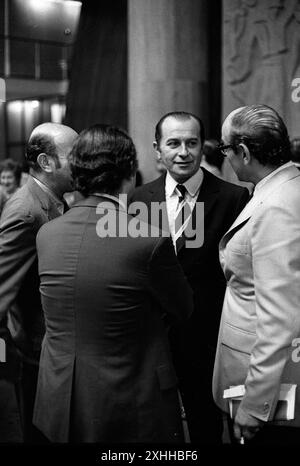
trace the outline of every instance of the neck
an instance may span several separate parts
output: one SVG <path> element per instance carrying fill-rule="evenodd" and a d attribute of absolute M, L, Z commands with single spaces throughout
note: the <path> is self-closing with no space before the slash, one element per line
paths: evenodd
<path fill-rule="evenodd" d="M 280 167 L 274 166 L 261 166 L 257 172 L 253 174 L 253 177 L 250 181 L 255 185 L 257 184 L 264 178 L 274 171 Z"/>

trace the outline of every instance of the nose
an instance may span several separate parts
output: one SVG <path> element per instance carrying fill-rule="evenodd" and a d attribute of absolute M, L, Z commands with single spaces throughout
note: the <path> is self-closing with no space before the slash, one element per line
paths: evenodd
<path fill-rule="evenodd" d="M 183 142 L 180 147 L 179 150 L 179 154 L 181 157 L 185 157 L 188 156 L 188 149 L 185 143 Z"/>

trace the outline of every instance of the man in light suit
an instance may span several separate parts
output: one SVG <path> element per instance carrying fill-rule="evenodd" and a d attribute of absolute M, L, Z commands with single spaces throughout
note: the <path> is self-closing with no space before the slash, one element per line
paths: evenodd
<path fill-rule="evenodd" d="M 149 230 L 149 235 L 138 236 L 137 220 L 128 215 L 121 199 L 133 186 L 137 166 L 135 146 L 129 136 L 120 129 L 105 125 L 95 125 L 81 133 L 71 153 L 71 166 L 76 188 L 85 197 L 73 206 L 67 214 L 43 226 L 38 234 L 37 243 L 42 302 L 46 320 L 46 334 L 43 342 L 34 415 L 34 422 L 51 442 L 158 442 L 178 443 L 183 441 L 176 377 L 170 354 L 164 317 L 175 321 L 187 318 L 193 309 L 192 292 L 178 263 L 170 240 L 164 240 Z"/>
<path fill-rule="evenodd" d="M 211 392 L 211 384 L 218 328 L 225 288 L 225 282 L 218 258 L 218 243 L 222 236 L 243 208 L 249 196 L 248 190 L 224 181 L 200 167 L 204 137 L 204 129 L 202 121 L 196 116 L 185 112 L 173 112 L 163 116 L 156 126 L 154 147 L 159 161 L 161 161 L 168 171 L 156 180 L 136 189 L 131 196 L 131 210 L 136 201 L 146 203 L 149 213 L 156 202 L 166 202 L 166 222 L 169 227 L 178 259 L 194 292 L 195 304 L 195 311 L 186 323 L 171 329 L 170 339 L 176 370 L 179 377 L 181 391 L 192 442 L 211 444 L 220 442 L 222 428 L 221 415 L 214 405 Z M 188 248 L 183 236 L 177 235 L 175 225 L 176 210 L 180 202 L 182 185 L 185 190 L 184 201 L 192 211 L 190 223 L 197 224 L 195 202 L 204 204 L 204 244 L 200 247 Z M 153 220 L 149 217 L 144 219 L 150 223 Z M 203 227 L 202 222 L 198 230 Z"/>
<path fill-rule="evenodd" d="M 26 184 L 7 201 L 2 214 L 0 224 L 0 337 L 6 341 L 7 361 L 0 365 L 0 403 L 5 399 L 9 400 L 0 411 L 0 433 L 0 441 L 38 441 L 40 436 L 32 424 L 32 415 L 41 343 L 44 333 L 44 324 L 40 300 L 36 250 L 36 234 L 43 224 L 63 213 L 65 206 L 63 198 L 64 193 L 73 189 L 67 156 L 78 133 L 66 126 L 52 123 L 44 123 L 34 129 L 29 139 L 26 154 L 26 158 L 30 168 L 30 175 Z M 21 392 L 20 396 L 21 420 L 17 400 L 16 390 L 21 376 Z M 20 369 L 20 354 L 22 361 L 22 373 Z"/>
<path fill-rule="evenodd" d="M 243 438 L 258 444 L 281 444 L 299 442 L 300 431 L 289 426 L 300 426 L 300 400 L 299 396 L 300 368 L 295 352 L 300 332 L 300 173 L 290 160 L 290 145 L 287 130 L 280 116 L 272 109 L 264 105 L 253 105 L 236 109 L 226 119 L 222 127 L 223 150 L 240 180 L 255 183 L 254 195 L 220 242 L 220 260 L 227 282 L 214 371 L 213 388 L 215 401 L 224 412 L 229 412 L 228 400 L 223 398 L 223 391 L 232 386 L 244 385 L 246 390 L 233 421 L 233 435 L 238 442 Z M 297 383 L 295 417 L 292 421 L 279 421 L 280 426 L 270 424 L 275 414 L 281 383 Z"/>

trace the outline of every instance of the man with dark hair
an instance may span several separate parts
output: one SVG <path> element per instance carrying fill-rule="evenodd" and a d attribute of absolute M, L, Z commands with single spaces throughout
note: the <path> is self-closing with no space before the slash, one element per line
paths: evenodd
<path fill-rule="evenodd" d="M 192 310 L 192 292 L 177 261 L 171 241 L 162 241 L 158 233 L 155 237 L 138 235 L 135 226 L 138 222 L 126 212 L 122 199 L 134 185 L 137 163 L 135 147 L 130 137 L 121 129 L 105 125 L 95 125 L 81 132 L 71 152 L 70 162 L 75 185 L 84 198 L 75 204 L 66 215 L 44 225 L 38 233 L 37 242 L 42 303 L 46 319 L 46 331 L 40 363 L 37 393 L 34 411 L 34 423 L 51 442 L 156 442 L 177 443 L 183 441 L 176 377 L 170 354 L 163 316 L 178 320 L 188 317 Z"/>
<path fill-rule="evenodd" d="M 291 152 L 292 156 L 291 159 L 298 168 L 300 171 L 300 138 L 298 137 L 299 138 L 294 138 L 291 142 Z"/>
<path fill-rule="evenodd" d="M 214 372 L 213 388 L 215 401 L 221 409 L 229 415 L 229 401 L 223 397 L 224 391 L 231 387 L 244 385 L 244 389 L 240 391 L 240 405 L 233 413 L 233 421 L 228 423 L 233 429 L 231 441 L 250 441 L 254 444 L 295 445 L 299 444 L 300 410 L 299 385 L 300 381 L 299 351 L 300 321 L 300 205 L 299 201 L 300 187 L 300 173 L 291 161 L 290 143 L 286 126 L 276 111 L 265 105 L 252 105 L 239 108 L 230 113 L 224 122 L 222 129 L 223 145 L 221 149 L 227 157 L 240 181 L 252 182 L 255 186 L 253 197 L 220 241 L 220 259 L 227 282 L 227 287 L 224 302 Z M 291 415 L 281 408 L 286 404 L 279 402 L 282 384 L 296 384 L 296 394 L 290 393 Z"/>
<path fill-rule="evenodd" d="M 220 153 L 219 146 L 219 142 L 215 140 L 211 139 L 205 141 L 203 147 L 203 155 L 201 163 L 201 166 L 207 169 L 211 173 L 219 177 L 219 178 L 223 178 L 222 173 L 222 167 L 224 162 L 224 158 Z"/>
<path fill-rule="evenodd" d="M 162 117 L 156 127 L 156 138 L 153 144 L 158 158 L 167 169 L 167 174 L 135 190 L 131 198 L 132 209 L 136 200 L 146 204 L 150 213 L 154 203 L 165 202 L 169 227 L 178 259 L 194 292 L 195 310 L 188 322 L 171 330 L 170 335 L 171 345 L 190 433 L 192 442 L 220 443 L 222 425 L 220 415 L 213 402 L 211 391 L 211 384 L 214 358 L 218 328 L 225 288 L 225 281 L 219 264 L 218 253 L 218 242 L 244 206 L 248 198 L 248 190 L 221 180 L 200 167 L 204 137 L 204 126 L 199 118 L 186 112 L 172 112 Z M 194 222 L 196 214 L 195 202 L 204 203 L 204 244 L 196 249 L 187 247 L 180 229 L 176 230 L 176 217 L 181 205 L 186 204 L 192 212 L 191 221 Z"/>
<path fill-rule="evenodd" d="M 65 208 L 63 193 L 72 190 L 71 174 L 67 159 L 68 154 L 78 133 L 66 126 L 52 123 L 44 123 L 34 129 L 28 143 L 26 157 L 30 167 L 30 175 L 27 183 L 14 194 L 6 203 L 0 220 L 0 338 L 5 339 L 7 357 L 5 363 L 0 365 L 0 403 L 4 402 L 6 396 L 9 401 L 0 411 L 0 441 L 25 441 L 39 441 L 39 436 L 32 424 L 32 414 L 41 344 L 44 333 L 44 324 L 40 300 L 36 253 L 36 234 L 43 224 L 63 213 Z M 20 402 L 22 427 L 21 425 L 16 392 L 21 375 L 21 389 Z M 22 372 L 20 372 L 20 354 L 22 358 Z"/>

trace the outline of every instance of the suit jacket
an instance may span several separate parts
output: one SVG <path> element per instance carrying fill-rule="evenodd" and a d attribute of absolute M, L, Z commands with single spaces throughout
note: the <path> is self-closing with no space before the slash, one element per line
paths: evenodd
<path fill-rule="evenodd" d="M 298 383 L 296 402 L 296 420 L 290 424 L 300 425 L 300 400 L 299 393 L 300 373 L 299 358 L 295 359 L 293 339 L 300 336 L 300 205 L 299 201 L 300 189 L 300 174 L 296 167 L 289 165 L 273 175 L 257 192 L 221 240 L 220 247 L 220 258 L 227 282 L 227 287 L 223 309 L 215 364 L 213 386 L 215 400 L 221 409 L 228 412 L 228 401 L 223 399 L 223 391 L 231 386 L 245 384 L 246 392 L 241 403 L 244 410 L 250 414 L 264 421 L 272 420 L 278 397 L 280 383 Z"/>
<path fill-rule="evenodd" d="M 171 242 L 162 242 L 161 238 L 120 236 L 117 230 L 115 236 L 99 237 L 99 231 L 106 227 L 99 224 L 104 217 L 99 212 L 98 204 L 102 207 L 108 199 L 92 196 L 79 202 L 65 215 L 42 227 L 37 238 L 42 301 L 46 324 L 46 332 L 42 347 L 37 393 L 34 414 L 34 423 L 51 441 L 64 442 L 75 440 L 85 442 L 174 442 L 182 440 L 181 424 L 176 385 L 177 381 L 170 356 L 165 326 L 159 309 L 177 319 L 187 318 L 192 310 L 192 293 L 175 256 Z M 110 229 L 111 234 L 116 223 L 126 227 L 134 219 L 118 207 L 117 203 L 111 202 L 107 212 L 118 220 Z M 165 275 L 170 278 L 166 284 Z"/>
<path fill-rule="evenodd" d="M 18 377 L 18 358 L 15 350 L 15 346 L 25 355 L 37 362 L 44 332 L 44 324 L 40 300 L 36 252 L 36 235 L 39 229 L 43 224 L 60 215 L 53 199 L 39 187 L 32 177 L 29 177 L 27 183 L 14 194 L 7 202 L 2 213 L 0 223 L 0 337 L 6 341 L 7 351 L 7 363 L 0 366 L 0 376 Z"/>
<path fill-rule="evenodd" d="M 213 365 L 218 329 L 226 283 L 219 263 L 218 250 L 218 244 L 221 238 L 235 219 L 246 203 L 249 197 L 248 190 L 224 181 L 203 169 L 204 177 L 197 200 L 204 203 L 204 242 L 202 246 L 196 249 L 183 247 L 179 248 L 177 257 L 194 292 L 195 310 L 190 319 L 185 323 L 172 329 L 170 337 L 175 360 L 176 367 L 179 373 L 192 365 L 198 368 L 202 358 L 209 361 L 211 366 Z M 152 202 L 165 202 L 165 174 L 154 181 L 136 189 L 131 196 L 130 202 L 140 201 L 146 203 L 149 212 Z M 151 218 L 147 218 L 147 222 L 151 223 Z M 196 214 L 194 208 L 192 217 Z M 194 380 L 194 374 L 190 375 Z"/>
<path fill-rule="evenodd" d="M 1 187 L 0 185 L 0 217 L 2 212 L 2 211 L 4 207 L 5 203 L 7 200 L 7 196 L 4 191 Z"/>

